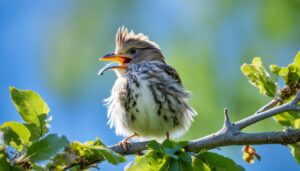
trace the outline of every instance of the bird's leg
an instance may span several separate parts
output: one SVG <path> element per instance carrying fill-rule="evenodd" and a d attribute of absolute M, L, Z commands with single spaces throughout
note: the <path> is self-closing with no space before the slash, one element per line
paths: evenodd
<path fill-rule="evenodd" d="M 131 145 L 131 142 L 128 142 L 128 140 L 136 136 L 140 136 L 136 133 L 134 133 L 134 134 L 128 137 L 127 137 L 120 142 L 119 145 L 119 146 L 125 150 L 126 152 L 128 149 L 129 145 Z"/>
<path fill-rule="evenodd" d="M 170 140 L 170 136 L 168 131 L 166 134 L 166 139 L 169 140 Z"/>

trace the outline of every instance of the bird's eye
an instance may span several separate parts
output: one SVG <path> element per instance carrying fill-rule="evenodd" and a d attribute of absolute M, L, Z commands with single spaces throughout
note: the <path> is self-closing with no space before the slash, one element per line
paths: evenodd
<path fill-rule="evenodd" d="M 128 51 L 128 53 L 133 55 L 134 54 L 136 53 L 136 49 L 134 48 L 130 48 Z"/>

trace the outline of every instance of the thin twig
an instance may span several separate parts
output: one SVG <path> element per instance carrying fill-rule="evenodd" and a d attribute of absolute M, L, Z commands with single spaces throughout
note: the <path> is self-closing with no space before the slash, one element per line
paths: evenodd
<path fill-rule="evenodd" d="M 279 96 L 278 98 L 273 99 L 268 103 L 259 109 L 256 113 L 257 114 L 265 111 L 270 109 L 274 107 L 278 104 L 282 102 L 282 100 Z"/>
<path fill-rule="evenodd" d="M 224 124 L 225 122 L 224 126 L 226 127 L 230 127 L 232 123 L 231 124 L 230 117 L 228 111 L 228 109 L 226 108 L 224 108 Z"/>

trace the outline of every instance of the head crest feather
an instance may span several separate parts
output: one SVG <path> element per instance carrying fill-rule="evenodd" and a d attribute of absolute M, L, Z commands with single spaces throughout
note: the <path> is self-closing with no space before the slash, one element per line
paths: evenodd
<path fill-rule="evenodd" d="M 142 33 L 135 34 L 132 30 L 130 31 L 124 26 L 120 26 L 116 34 L 116 49 L 118 49 L 128 42 L 131 41 L 139 41 L 144 43 L 148 43 L 153 46 L 159 49 L 160 49 L 158 45 L 154 42 L 149 40 L 148 36 L 147 36 Z"/>

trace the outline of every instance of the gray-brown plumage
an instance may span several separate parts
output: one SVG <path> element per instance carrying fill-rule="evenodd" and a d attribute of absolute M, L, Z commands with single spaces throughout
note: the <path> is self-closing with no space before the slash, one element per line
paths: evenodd
<path fill-rule="evenodd" d="M 115 127 L 117 135 L 129 136 L 132 135 L 137 135 L 142 138 L 151 139 L 162 139 L 169 135 L 172 137 L 179 136 L 186 132 L 190 126 L 196 113 L 187 103 L 190 93 L 183 88 L 179 75 L 174 68 L 166 64 L 165 59 L 159 47 L 155 42 L 151 41 L 143 33 L 136 34 L 132 31 L 129 32 L 125 27 L 120 27 L 116 35 L 116 48 L 114 53 L 106 55 L 99 59 L 118 62 L 118 65 L 112 66 L 108 66 L 101 70 L 101 74 L 108 69 L 114 69 L 118 77 L 112 89 L 110 97 L 105 100 L 108 110 L 109 123 L 111 127 Z"/>

